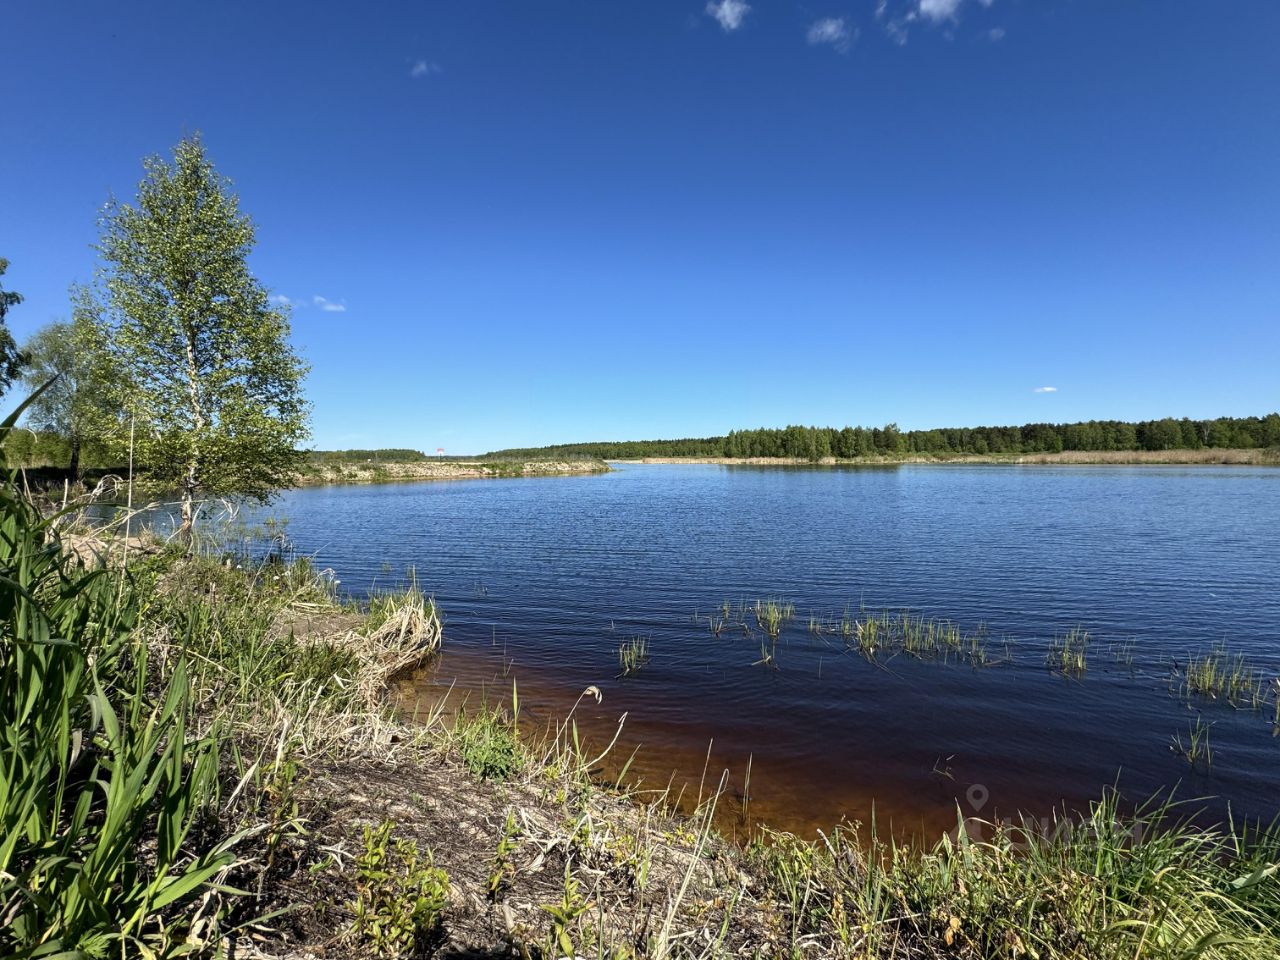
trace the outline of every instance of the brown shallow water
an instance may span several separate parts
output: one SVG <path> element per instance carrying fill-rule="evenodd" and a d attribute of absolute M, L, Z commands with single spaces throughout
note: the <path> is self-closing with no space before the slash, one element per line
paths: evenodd
<path fill-rule="evenodd" d="M 1130 807 L 1165 791 L 1150 778 L 1110 764 L 1110 757 L 1131 751 L 1135 769 L 1174 760 L 1168 738 L 1134 737 L 1118 725 L 1113 742 L 1093 743 L 1097 704 L 1080 682 L 1039 670 L 1017 681 L 1042 712 L 1055 700 L 1061 717 L 1079 716 L 1055 732 L 1016 723 L 970 696 L 963 711 L 945 694 L 872 729 L 854 730 L 770 711 L 763 703 L 753 716 L 724 715 L 713 710 L 651 711 L 642 673 L 624 679 L 568 669 L 555 673 L 522 665 L 497 645 L 453 651 L 397 684 L 401 707 L 408 715 L 444 702 L 450 712 L 486 703 L 508 709 L 517 688 L 522 729 L 536 737 L 573 716 L 591 757 L 616 741 L 594 773 L 611 783 L 625 770 L 625 784 L 641 794 L 665 792 L 688 812 L 725 777 L 726 787 L 715 812 L 719 827 L 729 835 L 750 836 L 758 825 L 810 836 L 850 820 L 900 839 L 929 840 L 955 830 L 962 815 L 971 835 L 987 828 L 974 822 L 1039 820 L 1046 828 L 1054 814 L 1083 811 L 1108 785 L 1120 786 Z M 1013 664 L 976 668 L 954 663 L 921 662 L 900 656 L 869 668 L 872 683 L 892 684 L 906 695 L 922 694 L 915 676 L 924 676 L 934 688 L 986 682 L 991 671 L 1016 672 Z M 1228 808 L 1213 788 L 1221 789 L 1223 774 L 1189 770 L 1179 759 L 1174 795 L 1188 801 L 1187 811 L 1206 821 L 1220 819 Z M 1140 677 L 1126 666 L 1115 666 L 1092 682 L 1121 690 L 1131 684 L 1160 693 L 1152 712 L 1190 713 L 1162 678 Z M 1253 714 L 1230 711 L 1235 736 L 1266 750 L 1280 750 L 1273 728 Z M 1019 763 L 1019 758 L 1038 749 L 1062 751 L 1060 763 Z M 581 694 L 588 685 L 601 690 L 601 701 Z M 938 673 L 954 673 L 940 683 Z"/>

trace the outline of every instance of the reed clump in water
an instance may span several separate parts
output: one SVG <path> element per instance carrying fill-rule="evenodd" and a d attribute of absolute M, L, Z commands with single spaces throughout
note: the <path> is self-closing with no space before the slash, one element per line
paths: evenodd
<path fill-rule="evenodd" d="M 650 661 L 648 638 L 638 637 L 632 637 L 622 643 L 618 649 L 618 657 L 621 677 L 629 676 L 637 672 Z"/>
<path fill-rule="evenodd" d="M 1081 678 L 1087 670 L 1087 662 L 1090 639 L 1090 634 L 1077 626 L 1051 642 L 1046 658 L 1046 664 L 1050 669 L 1067 677 Z"/>
<path fill-rule="evenodd" d="M 925 617 L 907 610 L 895 612 L 885 610 L 856 620 L 847 613 L 839 619 L 830 621 L 829 632 L 836 633 L 845 639 L 847 645 L 869 659 L 886 654 L 902 653 L 920 660 L 941 660 L 956 659 L 979 667 L 992 662 L 988 654 L 985 631 L 981 628 L 968 635 L 950 620 Z"/>
<path fill-rule="evenodd" d="M 1181 734 L 1175 734 L 1172 739 L 1171 750 L 1185 759 L 1192 768 L 1202 767 L 1207 771 L 1212 764 L 1213 755 L 1210 739 L 1210 729 L 1213 724 L 1206 724 L 1202 718 L 1198 716 L 1189 726 L 1187 738 L 1184 742 Z"/>
<path fill-rule="evenodd" d="M 1182 683 L 1183 695 L 1225 701 L 1234 706 L 1251 709 L 1260 709 L 1267 703 L 1267 686 L 1260 671 L 1251 664 L 1243 654 L 1229 652 L 1225 644 L 1219 644 L 1205 654 L 1192 656 L 1188 659 Z"/>
<path fill-rule="evenodd" d="M 756 622 L 759 628 L 765 632 L 771 639 L 776 640 L 780 636 L 783 626 L 794 618 L 795 614 L 794 604 L 773 599 L 756 601 L 753 610 Z"/>

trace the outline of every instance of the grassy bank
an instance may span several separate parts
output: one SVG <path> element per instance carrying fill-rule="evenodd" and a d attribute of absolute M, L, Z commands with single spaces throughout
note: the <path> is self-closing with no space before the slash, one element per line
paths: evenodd
<path fill-rule="evenodd" d="M 716 813 L 751 803 L 708 770 L 691 816 L 679 816 L 663 793 L 625 793 L 593 778 L 609 743 L 585 744 L 570 712 L 547 730 L 521 721 L 518 687 L 494 703 L 425 703 L 411 719 L 392 713 L 385 693 L 388 680 L 405 667 L 432 663 L 448 645 L 439 612 L 414 582 L 355 606 L 338 600 L 332 575 L 306 565 L 158 552 L 90 570 L 62 550 L 59 523 L 41 517 L 10 481 L 0 497 L 0 620 L 3 841 L 0 845 L 0 954 L 23 956 L 353 956 L 1015 958 L 1270 958 L 1280 949 L 1280 835 L 1243 826 L 1208 831 L 1180 825 L 1181 809 L 1163 805 L 1126 817 L 1116 797 L 1104 797 L 1086 817 L 1022 827 L 969 821 L 935 844 L 905 847 L 877 837 L 871 825 L 840 824 L 814 841 L 764 831 L 744 846 L 728 842 L 711 827 Z"/>
<path fill-rule="evenodd" d="M 608 465 L 599 460 L 442 460 L 397 461 L 371 460 L 364 462 L 312 462 L 298 477 L 296 485 L 355 484 L 439 480 L 482 479 L 589 474 L 608 472 Z"/>

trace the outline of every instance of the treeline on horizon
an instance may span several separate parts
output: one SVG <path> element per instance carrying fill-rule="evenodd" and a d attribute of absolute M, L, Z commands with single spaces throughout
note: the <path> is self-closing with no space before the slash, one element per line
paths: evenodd
<path fill-rule="evenodd" d="M 955 428 L 902 431 L 894 423 L 878 428 L 793 426 L 734 431 L 721 437 L 593 442 L 498 450 L 482 456 L 491 459 L 634 459 L 650 457 L 791 458 L 808 460 L 911 456 L 1030 454 L 1069 451 L 1150 451 L 1209 448 L 1251 449 L 1280 447 L 1280 412 L 1257 417 L 1200 420 L 1168 418 L 1138 422 L 1094 421 L 1061 424 L 1035 423 L 1020 426 Z M 68 439 L 47 431 L 18 430 L 11 433 L 4 446 L 12 464 L 28 467 L 64 465 L 69 453 Z M 410 463 L 438 459 L 422 451 L 406 448 L 307 450 L 305 455 L 312 464 L 381 462 Z M 120 468 L 121 454 L 102 443 L 87 442 L 81 456 L 87 468 Z"/>
<path fill-rule="evenodd" d="M 797 426 L 733 431 L 722 437 L 566 444 L 495 451 L 486 456 L 529 459 L 541 457 L 619 459 L 663 457 L 788 458 L 816 460 L 827 458 L 852 459 L 863 457 L 928 455 L 932 456 L 1053 453 L 1065 451 L 1158 451 L 1178 449 L 1221 448 L 1247 449 L 1280 447 L 1280 412 L 1263 416 L 1201 420 L 1167 418 L 1134 422 L 1106 420 L 1058 424 L 1032 423 L 1020 426 L 947 428 L 905 431 L 892 424 L 877 428 Z"/>

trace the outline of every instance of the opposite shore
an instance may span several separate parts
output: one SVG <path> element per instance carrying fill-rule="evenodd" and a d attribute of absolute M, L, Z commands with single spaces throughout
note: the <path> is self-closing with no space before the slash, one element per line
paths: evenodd
<path fill-rule="evenodd" d="M 648 457 L 629 459 L 608 459 L 609 464 L 703 464 L 769 466 L 835 466 L 925 464 L 1049 465 L 1058 464 L 1101 465 L 1280 465 L 1280 449 L 1201 448 L 1157 451 L 1068 451 L 1053 453 L 979 455 L 975 454 L 883 456 L 872 456 L 849 459 L 826 457 L 815 460 L 791 457 Z"/>
<path fill-rule="evenodd" d="M 391 461 L 345 462 L 313 464 L 297 477 L 296 486 L 355 484 L 418 481 L 584 475 L 608 472 L 610 468 L 601 460 L 508 461 L 475 459 L 407 462 Z"/>

